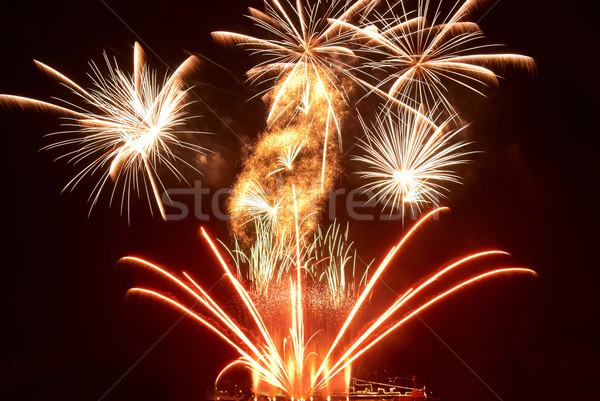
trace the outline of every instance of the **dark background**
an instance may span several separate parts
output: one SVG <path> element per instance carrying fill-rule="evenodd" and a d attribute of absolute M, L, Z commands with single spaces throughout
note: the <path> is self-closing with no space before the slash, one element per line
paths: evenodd
<path fill-rule="evenodd" d="M 597 189 L 599 145 L 597 126 L 599 82 L 597 78 L 598 31 L 591 4 L 508 0 L 498 3 L 480 23 L 490 42 L 509 44 L 507 50 L 535 57 L 539 67 L 534 77 L 522 71 L 505 70 L 500 86 L 488 90 L 488 99 L 472 96 L 469 107 L 462 107 L 464 120 L 474 121 L 471 133 L 481 151 L 465 171 L 466 181 L 447 202 L 453 211 L 423 230 L 397 262 L 398 268 L 385 280 L 398 291 L 464 253 L 494 246 L 511 252 L 508 263 L 537 270 L 539 279 L 513 278 L 486 283 L 463 292 L 423 315 L 427 326 L 416 320 L 356 364 L 354 375 L 417 375 L 421 384 L 450 399 L 497 400 L 487 385 L 503 400 L 600 400 L 600 365 L 597 233 Z M 3 324 L 0 366 L 0 398 L 6 400 L 130 400 L 170 400 L 201 399 L 219 370 L 235 356 L 224 344 L 187 319 L 178 324 L 131 370 L 132 365 L 180 318 L 177 313 L 147 301 L 124 298 L 128 287 L 145 283 L 140 272 L 114 268 L 119 257 L 139 255 L 175 271 L 189 270 L 208 288 L 219 278 L 217 266 L 197 232 L 200 222 L 193 218 L 167 223 L 151 217 L 143 200 L 134 204 L 130 223 L 104 201 L 88 217 L 87 186 L 60 194 L 61 189 L 77 168 L 52 160 L 61 153 L 38 150 L 52 141 L 43 135 L 59 129 L 58 118 L 49 114 L 2 110 L 0 116 L 2 143 L 3 255 L 0 303 Z M 247 5 L 261 6 L 258 1 L 168 1 L 109 1 L 114 13 L 101 1 L 5 2 L 0 6 L 0 92 L 49 100 L 51 96 L 68 97 L 68 91 L 36 69 L 31 59 L 43 61 L 85 86 L 90 58 L 101 62 L 102 49 L 115 56 L 127 71 L 133 41 L 142 40 L 151 63 L 161 71 L 179 64 L 186 56 L 184 50 L 205 56 L 226 68 L 210 65 L 202 72 L 196 90 L 245 141 L 262 130 L 265 109 L 258 100 L 245 102 L 256 90 L 243 85 L 243 73 L 255 60 L 244 53 L 214 45 L 208 32 L 219 29 L 246 32 L 252 27 L 243 16 Z M 212 186 L 230 186 L 242 142 L 213 115 L 207 113 L 203 127 L 217 134 L 208 139 L 221 158 L 209 164 L 206 180 Z M 401 223 L 353 223 L 354 238 L 364 259 L 380 258 L 403 231 Z M 215 237 L 228 238 L 225 222 L 204 223 Z M 226 287 L 217 286 L 214 293 L 226 296 Z M 339 185 L 355 185 L 347 175 Z"/>

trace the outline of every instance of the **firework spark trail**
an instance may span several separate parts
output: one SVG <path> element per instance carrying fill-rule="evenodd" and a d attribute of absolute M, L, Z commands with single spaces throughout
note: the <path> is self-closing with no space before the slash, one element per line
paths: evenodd
<path fill-rule="evenodd" d="M 407 111 L 395 113 L 384 108 L 371 127 L 361 119 L 366 138 L 359 141 L 358 146 L 364 153 L 351 158 L 363 164 L 363 169 L 356 174 L 369 181 L 361 187 L 365 192 L 371 194 L 370 199 L 374 199 L 390 210 L 390 215 L 397 209 L 404 218 L 406 205 L 410 206 L 411 212 L 420 211 L 423 206 L 437 203 L 447 193 L 447 183 L 461 183 L 461 176 L 452 168 L 467 162 L 466 157 L 472 153 L 465 149 L 471 144 L 466 141 L 459 141 L 455 139 L 468 125 L 464 125 L 458 129 L 448 129 L 454 117 L 449 118 L 435 129 L 420 118 Z"/>
<path fill-rule="evenodd" d="M 91 61 L 93 89 L 86 90 L 58 71 L 38 61 L 34 61 L 40 69 L 66 86 L 82 101 L 82 106 L 66 102 L 68 108 L 33 99 L 9 95 L 0 95 L 0 104 L 25 109 L 33 108 L 43 111 L 51 111 L 66 116 L 71 122 L 65 125 L 74 129 L 52 135 L 67 134 L 75 137 L 58 141 L 44 148 L 49 149 L 73 146 L 77 147 L 58 158 L 66 158 L 74 164 L 83 163 L 83 168 L 64 188 L 75 187 L 87 176 L 101 175 L 90 196 L 91 208 L 96 204 L 103 189 L 110 179 L 115 183 L 110 199 L 111 203 L 117 195 L 116 191 L 122 186 L 121 201 L 121 211 L 126 207 L 129 214 L 130 192 L 135 191 L 139 195 L 147 193 L 150 210 L 153 197 L 162 217 L 166 219 L 160 193 L 163 185 L 158 174 L 159 167 L 164 166 L 180 181 L 185 179 L 176 167 L 175 162 L 197 169 L 174 153 L 175 149 L 203 153 L 207 151 L 203 147 L 183 139 L 183 135 L 201 133 L 183 129 L 192 117 L 185 111 L 189 103 L 183 81 L 198 68 L 200 62 L 194 55 L 187 58 L 171 75 L 166 77 L 162 84 L 158 82 L 157 74 L 146 66 L 144 51 L 136 41 L 134 46 L 133 73 L 130 77 L 120 70 L 115 60 L 113 65 L 105 55 L 108 70 L 105 74 Z"/>
<path fill-rule="evenodd" d="M 321 380 L 320 384 L 317 389 L 325 385 L 329 377 L 333 377 L 344 369 L 355 360 L 390 334 L 419 313 L 438 301 L 467 286 L 493 276 L 519 273 L 536 276 L 536 272 L 528 268 L 514 267 L 512 268 L 505 268 L 492 270 L 487 272 L 470 278 L 451 288 L 443 293 L 438 295 L 431 300 L 423 304 L 409 314 L 393 324 L 392 326 L 374 339 L 370 341 L 367 345 L 357 349 L 355 346 L 352 347 L 353 353 L 349 350 L 344 356 L 348 359 L 344 362 L 340 359 L 335 366 L 325 378 Z M 364 341 L 360 339 L 356 343 Z M 405 303 L 401 301 L 399 304 Z"/>
<path fill-rule="evenodd" d="M 343 232 L 340 223 L 335 222 L 326 228 L 318 227 L 312 238 L 305 238 L 301 246 L 301 259 L 305 261 L 307 277 L 312 286 L 318 287 L 328 294 L 318 301 L 326 309 L 337 310 L 342 309 L 351 301 L 368 271 L 368 266 L 360 282 L 356 284 L 355 267 L 357 257 L 353 242 L 349 240 L 349 224 Z M 220 241 L 231 257 L 235 266 L 238 278 L 249 283 L 252 294 L 266 304 L 276 308 L 278 300 L 272 302 L 272 292 L 282 293 L 282 287 L 295 263 L 295 237 L 292 241 L 284 232 L 279 238 L 259 221 L 255 226 L 257 236 L 247 252 L 237 239 L 232 248 Z"/>
<path fill-rule="evenodd" d="M 320 226 L 314 236 L 313 242 L 307 248 L 311 254 L 307 264 L 309 271 L 314 275 L 317 282 L 323 284 L 324 290 L 328 293 L 325 297 L 334 308 L 342 306 L 353 297 L 359 286 L 355 281 L 357 255 L 352 242 L 349 241 L 349 225 L 346 226 L 346 230 L 342 233 L 340 224 L 334 221 L 325 231 Z M 368 274 L 369 266 L 367 265 L 364 275 Z M 352 267 L 351 272 L 347 272 L 347 266 Z"/>
<path fill-rule="evenodd" d="M 407 10 L 403 2 L 398 3 L 402 10 L 402 15 L 396 15 L 391 6 L 383 14 L 375 13 L 371 16 L 365 16 L 363 24 L 357 26 L 344 19 L 330 19 L 332 25 L 352 32 L 363 39 L 363 45 L 369 55 L 377 55 L 384 60 L 376 58 L 361 65 L 358 69 L 387 72 L 385 78 L 373 85 L 361 79 L 355 79 L 374 92 L 382 96 L 388 101 L 403 107 L 410 105 L 416 108 L 423 103 L 429 107 L 440 101 L 450 115 L 457 116 L 449 96 L 448 83 L 453 83 L 483 95 L 478 88 L 497 83 L 497 74 L 490 68 L 511 65 L 534 71 L 535 63 L 532 58 L 518 54 L 502 53 L 482 53 L 481 50 L 497 47 L 483 43 L 483 34 L 476 23 L 466 21 L 475 8 L 481 6 L 482 0 L 469 0 L 456 2 L 452 7 L 448 16 L 441 20 L 441 1 L 436 9 L 430 10 L 430 1 L 418 0 L 416 14 L 411 10 Z M 381 87 L 389 87 L 385 92 Z"/>
<path fill-rule="evenodd" d="M 236 240 L 233 249 L 229 249 L 222 241 L 223 248 L 227 249 L 233 260 L 236 268 L 238 277 L 249 282 L 254 295 L 268 299 L 269 289 L 273 286 L 280 284 L 285 278 L 294 263 L 294 258 L 291 256 L 293 247 L 288 236 L 283 232 L 280 238 L 268 228 L 263 226 L 265 224 L 259 221 L 255 225 L 256 233 L 255 240 L 248 251 L 244 250 L 242 244 Z"/>
<path fill-rule="evenodd" d="M 425 215 L 412 227 L 398 244 L 392 248 L 379 266 L 375 271 L 358 298 L 348 317 L 342 326 L 332 343 L 327 354 L 323 360 L 324 361 L 318 369 L 315 377 L 319 376 L 326 366 L 325 360 L 327 361 L 346 332 L 363 303 L 364 303 L 376 282 L 400 247 L 408 240 L 418 227 L 430 217 L 442 211 L 449 210 L 446 208 L 438 208 Z M 315 385 L 311 382 L 311 386 Z"/>
<path fill-rule="evenodd" d="M 308 342 L 306 328 L 303 322 L 305 313 L 303 301 L 302 278 L 302 264 L 299 238 L 300 230 L 297 231 L 296 268 L 296 278 L 290 281 L 291 319 L 289 323 L 289 340 L 275 336 L 274 331 L 269 329 L 248 292 L 234 276 L 216 247 L 204 229 L 201 230 L 247 311 L 250 315 L 258 332 L 253 332 L 251 328 L 239 326 L 186 272 L 184 277 L 192 284 L 193 288 L 161 268 L 137 258 L 124 258 L 123 262 L 128 261 L 157 272 L 199 301 L 205 308 L 208 314 L 224 325 L 226 329 L 220 329 L 206 317 L 186 307 L 180 302 L 149 289 L 135 288 L 129 292 L 145 295 L 164 301 L 188 314 L 222 338 L 240 353 L 240 359 L 227 365 L 221 373 L 236 365 L 243 365 L 256 374 L 260 380 L 298 399 L 310 397 L 323 389 L 342 373 L 347 376 L 347 366 L 419 313 L 459 290 L 490 277 L 517 273 L 535 275 L 534 271 L 523 268 L 500 268 L 476 275 L 453 285 L 429 300 L 421 303 L 409 313 L 394 317 L 407 302 L 422 294 L 432 283 L 437 282 L 450 272 L 460 268 L 469 262 L 487 256 L 506 253 L 494 250 L 475 253 L 447 266 L 427 279 L 421 284 L 408 290 L 394 301 L 388 309 L 380 315 L 364 330 L 348 339 L 342 349 L 338 350 L 342 338 L 349 333 L 348 327 L 356 321 L 356 312 L 362 308 L 367 297 L 383 272 L 406 242 L 422 224 L 441 209 L 436 209 L 426 215 L 413 226 L 397 245 L 393 247 L 376 270 L 334 339 L 326 338 L 321 340 L 329 343 L 329 352 L 323 357 L 314 351 L 314 334 Z M 310 363 L 306 356 L 312 354 L 318 361 Z M 311 363 L 319 363 L 319 369 L 315 371 Z M 286 352 L 286 344 L 290 345 L 290 352 Z"/>

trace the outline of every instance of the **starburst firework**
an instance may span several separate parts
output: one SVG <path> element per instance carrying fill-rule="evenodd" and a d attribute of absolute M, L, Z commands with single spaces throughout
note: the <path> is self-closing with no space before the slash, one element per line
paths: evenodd
<path fill-rule="evenodd" d="M 278 168 L 269 173 L 267 177 L 276 173 L 287 170 L 292 170 L 295 161 L 301 151 L 308 141 L 309 140 L 304 140 L 294 145 L 289 145 L 284 149 L 282 153 L 277 159 L 277 166 Z"/>
<path fill-rule="evenodd" d="M 453 83 L 481 94 L 481 88 L 490 84 L 497 84 L 499 76 L 490 68 L 511 65 L 533 71 L 535 64 L 532 58 L 518 54 L 485 52 L 499 46 L 485 44 L 483 33 L 477 24 L 467 20 L 473 10 L 481 5 L 482 0 L 466 0 L 455 3 L 446 18 L 442 17 L 441 2 L 434 8 L 428 0 L 418 0 L 415 12 L 407 9 L 404 2 L 397 3 L 403 12 L 398 16 L 391 5 L 382 13 L 373 12 L 371 16 L 365 17 L 363 24 L 356 26 L 345 20 L 332 20 L 333 25 L 353 32 L 361 38 L 371 60 L 359 67 L 364 70 L 385 72 L 384 78 L 372 85 L 362 80 L 364 85 L 382 96 L 388 101 L 404 107 L 408 105 L 416 108 L 424 103 L 430 110 L 432 105 L 440 102 L 450 115 L 457 115 L 450 97 L 449 84 Z"/>
<path fill-rule="evenodd" d="M 265 2 L 265 13 L 249 7 L 250 17 L 257 26 L 267 33 L 270 37 L 265 39 L 236 33 L 220 31 L 213 32 L 213 38 L 222 43 L 240 45 L 264 56 L 267 60 L 248 71 L 248 76 L 253 80 L 263 81 L 284 79 L 283 84 L 279 86 L 275 94 L 267 120 L 271 121 L 276 117 L 280 99 L 290 90 L 288 82 L 300 76 L 303 81 L 305 89 L 301 97 L 305 110 L 311 89 L 325 90 L 331 84 L 337 92 L 342 93 L 339 78 L 357 58 L 353 51 L 348 46 L 352 34 L 331 26 L 328 22 L 327 18 L 347 19 L 362 11 L 371 1 L 359 0 L 349 7 L 338 0 L 323 2 L 310 3 L 299 0 L 294 3 L 288 1 L 270 0 Z"/>
<path fill-rule="evenodd" d="M 86 176 L 100 176 L 90 195 L 91 209 L 96 204 L 102 191 L 110 179 L 114 182 L 111 201 L 117 196 L 117 189 L 122 188 L 120 204 L 129 214 L 129 205 L 132 192 L 148 195 L 148 202 L 153 197 L 162 217 L 166 219 L 160 192 L 163 186 L 158 174 L 159 168 L 164 167 L 180 180 L 184 180 L 175 163 L 180 163 L 196 169 L 175 153 L 176 149 L 202 153 L 207 150 L 192 142 L 183 139 L 183 135 L 200 133 L 184 129 L 192 117 L 185 111 L 189 104 L 187 93 L 182 81 L 199 66 L 199 60 L 194 56 L 189 57 L 169 76 L 160 84 L 156 73 L 147 67 L 142 47 L 136 42 L 134 46 L 133 74 L 129 75 L 122 71 L 114 60 L 114 64 L 105 56 L 108 72 L 104 73 L 91 61 L 93 88 L 86 90 L 58 71 L 36 60 L 38 67 L 68 87 L 83 102 L 80 106 L 65 102 L 68 108 L 33 99 L 9 95 L 0 95 L 0 104 L 55 112 L 68 117 L 67 130 L 52 135 L 70 135 L 68 139 L 59 140 L 45 148 L 49 149 L 75 146 L 75 150 L 71 150 L 59 157 L 67 159 L 74 164 L 83 164 L 82 168 L 66 186 L 66 188 L 77 186 Z"/>
<path fill-rule="evenodd" d="M 245 183 L 244 188 L 238 188 L 239 192 L 232 196 L 230 208 L 232 219 L 243 221 L 242 226 L 252 222 L 261 226 L 261 231 L 265 230 L 278 234 L 279 228 L 281 203 L 285 199 L 285 195 L 279 198 L 277 194 L 268 194 L 258 181 L 250 181 Z"/>
<path fill-rule="evenodd" d="M 118 263 L 138 265 L 167 279 L 181 298 L 144 288 L 133 288 L 127 293 L 148 296 L 185 312 L 234 348 L 240 356 L 221 371 L 216 381 L 232 367 L 242 365 L 253 373 L 255 393 L 280 391 L 299 400 L 330 394 L 342 381 L 347 392 L 352 363 L 423 311 L 460 290 L 487 278 L 510 274 L 536 275 L 532 270 L 519 267 L 496 268 L 458 281 L 454 279 L 472 261 L 507 253 L 488 249 L 464 257 L 415 284 L 369 321 L 360 319 L 377 285 L 397 255 L 421 225 L 445 208 L 436 209 L 423 216 L 372 270 L 369 264 L 359 284 L 355 282 L 356 249 L 337 221 L 325 229 L 318 222 L 329 191 L 339 175 L 342 144 L 341 123 L 349 111 L 349 94 L 356 84 L 382 96 L 387 103 L 372 126 L 360 119 L 366 136 L 358 145 L 363 154 L 353 158 L 365 167 L 358 175 L 369 182 L 362 187 L 391 211 L 418 211 L 445 196 L 449 184 L 461 182 L 456 166 L 465 163 L 470 142 L 458 139 L 465 126 L 454 127 L 458 119 L 450 93 L 451 86 L 462 86 L 481 94 L 484 86 L 497 83 L 496 67 L 511 65 L 533 70 L 535 62 L 529 57 L 507 53 L 488 53 L 479 25 L 466 20 L 482 0 L 460 0 L 444 18 L 440 6 L 431 10 L 429 0 L 416 0 L 416 10 L 407 10 L 408 1 L 368 0 L 265 0 L 265 12 L 250 8 L 250 19 L 266 34 L 264 38 L 229 32 L 213 32 L 213 38 L 222 43 L 239 45 L 267 59 L 246 72 L 250 80 L 270 84 L 263 97 L 269 105 L 266 131 L 262 133 L 245 159 L 228 206 L 233 218 L 230 228 L 236 241 L 229 253 L 234 263 L 227 262 L 204 229 L 200 231 L 212 250 L 247 317 L 242 325 L 185 271 L 180 278 L 140 258 L 126 257 Z M 132 75 L 127 75 L 105 56 L 108 72 L 103 72 L 92 62 L 92 89 L 85 89 L 52 68 L 36 61 L 40 68 L 72 90 L 82 105 L 60 105 L 17 96 L 0 95 L 0 104 L 51 111 L 68 117 L 67 130 L 56 135 L 70 135 L 46 148 L 76 147 L 59 157 L 84 166 L 66 187 L 74 187 L 88 176 L 99 178 L 89 198 L 93 208 L 109 181 L 114 181 L 111 202 L 120 196 L 121 211 L 128 209 L 132 193 L 147 196 L 151 211 L 154 203 L 166 220 L 161 193 L 164 186 L 158 170 L 164 169 L 185 180 L 175 164 L 181 163 L 194 169 L 178 151 L 205 152 L 205 148 L 183 138 L 190 120 L 188 94 L 183 81 L 200 63 L 193 55 L 161 82 L 146 65 L 144 51 L 135 43 Z M 330 132 L 337 130 L 337 143 Z M 385 12 L 376 10 L 384 2 Z M 366 81 L 384 76 L 376 83 Z"/>
<path fill-rule="evenodd" d="M 278 120 L 283 120 L 283 124 L 292 120 L 294 114 L 299 113 L 307 114 L 313 107 L 314 101 L 324 99 L 327 104 L 312 112 L 321 118 L 325 116 L 321 180 L 325 182 L 327 150 L 330 140 L 330 130 L 335 129 L 337 133 L 337 146 L 341 148 L 342 141 L 341 128 L 342 112 L 346 109 L 342 106 L 347 100 L 347 83 L 351 78 L 351 65 L 357 62 L 358 58 L 350 47 L 354 33 L 331 25 L 328 20 L 332 18 L 345 21 L 370 8 L 380 0 L 360 0 L 350 3 L 335 0 L 331 1 L 310 3 L 300 0 L 294 1 L 267 0 L 264 12 L 249 7 L 250 17 L 258 27 L 267 33 L 266 39 L 230 32 L 218 31 L 213 33 L 213 37 L 218 41 L 225 44 L 237 44 L 265 57 L 266 61 L 249 70 L 246 74 L 254 81 L 274 81 L 270 88 L 270 107 L 266 122 L 273 124 Z"/>
<path fill-rule="evenodd" d="M 466 162 L 466 156 L 473 152 L 466 151 L 469 142 L 455 139 L 466 126 L 456 129 L 448 129 L 452 119 L 451 117 L 438 127 L 433 127 L 414 114 L 406 111 L 395 113 L 385 108 L 378 116 L 374 124 L 370 126 L 361 120 L 366 138 L 359 141 L 358 146 L 364 153 L 352 159 L 362 163 L 364 169 L 357 174 L 368 182 L 361 187 L 382 205 L 390 210 L 390 214 L 397 210 L 404 216 L 405 206 L 413 210 L 420 210 L 425 205 L 438 202 L 444 197 L 449 183 L 460 183 L 461 177 L 454 168 Z"/>

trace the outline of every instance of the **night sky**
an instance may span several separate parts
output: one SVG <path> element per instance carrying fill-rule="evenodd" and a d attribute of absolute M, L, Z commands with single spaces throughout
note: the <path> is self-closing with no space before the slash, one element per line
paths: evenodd
<path fill-rule="evenodd" d="M 590 3 L 502 0 L 479 22 L 490 43 L 506 43 L 508 51 L 532 56 L 539 66 L 535 75 L 513 69 L 503 70 L 499 87 L 487 90 L 488 99 L 471 94 L 459 101 L 463 119 L 474 122 L 468 133 L 480 151 L 464 171 L 465 185 L 455 187 L 445 204 L 453 210 L 423 229 L 397 261 L 397 267 L 384 279 L 400 292 L 425 275 L 468 252 L 495 246 L 511 253 L 508 264 L 534 268 L 540 278 L 514 277 L 487 282 L 465 291 L 424 314 L 356 364 L 354 376 L 417 375 L 419 382 L 446 399 L 469 400 L 532 400 L 600 400 L 599 270 L 597 253 L 599 136 L 596 127 L 600 88 L 595 60 L 600 37 Z M 91 182 L 61 194 L 61 189 L 78 169 L 62 161 L 52 162 L 61 152 L 39 150 L 53 141 L 44 135 L 60 129 L 59 119 L 49 114 L 0 109 L 0 126 L 3 142 L 3 250 L 1 305 L 3 323 L 0 368 L 0 400 L 180 400 L 201 399 L 222 367 L 236 356 L 225 344 L 186 318 L 165 335 L 181 315 L 150 301 L 124 297 L 128 288 L 146 283 L 160 290 L 162 284 L 139 271 L 115 268 L 117 260 L 126 255 L 141 256 L 177 272 L 184 269 L 194 274 L 206 288 L 219 279 L 219 267 L 197 232 L 201 223 L 217 238 L 229 238 L 225 221 L 202 222 L 193 217 L 166 223 L 151 215 L 144 200 L 134 201 L 130 222 L 104 198 L 88 217 Z M 220 117 L 199 105 L 199 129 L 215 132 L 205 143 L 217 152 L 203 167 L 206 176 L 191 176 L 212 189 L 230 186 L 245 142 L 250 141 L 264 128 L 265 107 L 258 98 L 248 101 L 258 90 L 244 83 L 244 72 L 258 60 L 241 51 L 224 48 L 212 42 L 210 31 L 256 32 L 244 14 L 247 6 L 261 7 L 260 1 L 130 1 L 126 4 L 110 1 L 4 2 L 0 8 L 0 93 L 20 95 L 48 101 L 53 96 L 69 98 L 69 92 L 36 68 L 32 60 L 41 60 L 86 87 L 89 59 L 102 63 L 102 50 L 116 57 L 127 72 L 134 40 L 146 49 L 149 63 L 162 73 L 182 62 L 189 52 L 207 59 L 194 88 Z M 402 222 L 351 222 L 351 233 L 364 260 L 380 259 L 403 232 Z M 338 186 L 356 187 L 350 162 Z M 228 288 L 218 284 L 213 291 L 217 298 L 226 299 Z M 376 299 L 393 296 L 382 286 Z M 347 123 L 350 134 L 356 126 L 351 117 Z M 192 198 L 180 198 L 192 208 Z"/>

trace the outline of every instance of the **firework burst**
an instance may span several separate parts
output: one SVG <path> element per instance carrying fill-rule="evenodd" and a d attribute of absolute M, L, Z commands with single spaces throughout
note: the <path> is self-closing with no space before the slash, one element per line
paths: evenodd
<path fill-rule="evenodd" d="M 260 231 L 265 230 L 272 232 L 279 232 L 279 225 L 281 205 L 285 197 L 278 198 L 266 193 L 265 190 L 258 181 L 249 181 L 246 188 L 239 188 L 240 194 L 233 196 L 231 203 L 232 219 L 242 219 L 242 226 L 252 222 L 263 227 Z"/>
<path fill-rule="evenodd" d="M 481 94 L 486 86 L 499 82 L 494 69 L 508 65 L 534 70 L 533 59 L 517 54 L 491 52 L 478 25 L 467 20 L 483 0 L 459 0 L 446 13 L 426 0 L 414 0 L 415 10 L 407 9 L 408 1 L 374 0 L 264 0 L 265 11 L 249 8 L 250 18 L 265 37 L 220 31 L 212 33 L 215 41 L 248 49 L 265 60 L 247 72 L 248 80 L 268 85 L 261 94 L 268 105 L 267 128 L 248 149 L 227 206 L 232 218 L 230 227 L 236 244 L 228 252 L 233 262 L 227 261 L 204 228 L 199 229 L 220 265 L 244 316 L 242 324 L 187 273 L 177 276 L 156 265 L 135 257 L 122 258 L 118 263 L 137 266 L 159 275 L 175 290 L 166 294 L 143 287 L 131 288 L 127 294 L 148 297 L 184 312 L 231 346 L 239 356 L 221 370 L 216 381 L 233 366 L 243 366 L 252 373 L 255 394 L 279 394 L 301 401 L 348 391 L 351 366 L 359 358 L 424 311 L 462 289 L 492 277 L 517 274 L 536 276 L 532 270 L 520 267 L 499 267 L 468 277 L 466 269 L 475 261 L 508 254 L 497 249 L 485 250 L 462 257 L 416 283 L 374 315 L 364 313 L 384 274 L 421 226 L 446 208 L 432 210 L 419 219 L 377 264 L 368 264 L 358 284 L 356 269 L 357 253 L 346 229 L 336 222 L 325 228 L 318 221 L 341 169 L 342 122 L 350 111 L 350 93 L 358 88 L 380 95 L 386 103 L 372 125 L 359 118 L 366 136 L 357 143 L 362 154 L 352 157 L 364 167 L 357 174 L 366 182 L 362 188 L 392 213 L 408 208 L 415 214 L 445 196 L 449 185 L 462 182 L 456 168 L 468 160 L 470 142 L 459 139 L 466 125 L 459 126 L 450 90 L 461 86 Z M 0 95 L 0 104 L 49 111 L 67 117 L 66 131 L 55 133 L 61 139 L 45 148 L 69 148 L 60 157 L 82 167 L 65 188 L 75 187 L 88 176 L 97 179 L 89 199 L 93 209 L 110 181 L 114 187 L 109 198 L 129 213 L 132 194 L 143 195 L 165 220 L 160 171 L 164 169 L 185 182 L 177 164 L 191 167 L 181 152 L 206 153 L 206 149 L 185 137 L 200 132 L 187 130 L 191 117 L 185 79 L 198 68 L 199 60 L 192 55 L 162 80 L 147 66 L 143 49 L 135 42 L 132 74 L 127 74 L 105 55 L 107 71 L 102 71 L 92 62 L 91 89 L 85 89 L 53 68 L 36 61 L 38 67 L 70 89 L 80 102 L 55 104 L 17 96 Z"/>
<path fill-rule="evenodd" d="M 271 38 L 264 39 L 236 33 L 220 31 L 213 32 L 213 37 L 218 41 L 225 44 L 237 44 L 265 57 L 267 60 L 248 71 L 248 76 L 255 81 L 283 80 L 283 84 L 278 87 L 274 95 L 268 118 L 269 122 L 276 118 L 281 98 L 289 89 L 292 80 L 298 76 L 302 77 L 305 89 L 301 96 L 306 107 L 311 90 L 324 90 L 331 84 L 339 94 L 343 92 L 339 79 L 358 58 L 348 46 L 352 34 L 331 26 L 328 22 L 328 17 L 344 20 L 355 15 L 365 8 L 371 1 L 359 0 L 349 7 L 338 1 L 309 3 L 299 0 L 294 3 L 288 1 L 270 0 L 265 2 L 265 12 L 249 8 L 250 17 L 256 25 L 268 34 Z"/>
<path fill-rule="evenodd" d="M 364 151 L 362 155 L 354 156 L 353 160 L 360 162 L 364 169 L 356 174 L 369 182 L 363 185 L 363 190 L 392 213 L 399 210 L 404 217 L 405 208 L 409 207 L 412 212 L 421 210 L 425 205 L 438 203 L 445 195 L 448 183 L 461 183 L 461 178 L 455 168 L 467 161 L 465 157 L 473 152 L 465 150 L 471 143 L 455 139 L 466 126 L 456 129 L 449 129 L 452 117 L 437 127 L 433 127 L 414 114 L 406 111 L 395 113 L 386 108 L 378 115 L 374 124 L 370 126 L 361 120 L 366 138 L 359 141 L 358 147 Z"/>
<path fill-rule="evenodd" d="M 133 74 L 129 75 L 122 71 L 114 60 L 114 66 L 106 55 L 107 72 L 103 73 L 92 61 L 92 89 L 86 90 L 58 71 L 40 62 L 35 62 L 42 70 L 72 90 L 82 103 L 80 107 L 65 101 L 66 107 L 27 98 L 9 95 L 0 95 L 0 103 L 5 105 L 51 111 L 67 117 L 69 123 L 63 124 L 69 129 L 52 135 L 70 136 L 49 145 L 45 149 L 76 147 L 59 157 L 68 159 L 71 163 L 84 166 L 64 188 L 75 187 L 87 176 L 99 177 L 90 195 L 91 211 L 108 181 L 114 181 L 111 202 L 118 197 L 117 190 L 121 188 L 120 201 L 121 211 L 125 210 L 129 213 L 130 196 L 134 193 L 147 195 L 149 203 L 154 199 L 162 217 L 166 219 L 160 192 L 164 187 L 158 173 L 160 168 L 166 168 L 180 180 L 186 181 L 175 164 L 180 163 L 196 169 L 175 153 L 175 149 L 203 153 L 206 149 L 182 138 L 188 134 L 197 134 L 201 132 L 185 130 L 191 117 L 186 111 L 189 101 L 182 80 L 197 69 L 200 61 L 192 55 L 160 83 L 156 73 L 147 67 L 142 47 L 136 42 L 134 46 Z"/>
<path fill-rule="evenodd" d="M 213 36 L 219 43 L 239 45 L 265 57 L 266 61 L 249 70 L 247 74 L 252 81 L 265 82 L 273 82 L 266 91 L 271 91 L 267 97 L 270 105 L 266 123 L 273 124 L 280 119 L 286 124 L 296 112 L 308 114 L 311 109 L 315 115 L 326 116 L 324 127 L 323 151 L 321 171 L 321 189 L 325 188 L 328 148 L 331 141 L 330 130 L 337 130 L 337 147 L 341 148 L 342 143 L 341 120 L 350 85 L 352 66 L 359 60 L 351 48 L 354 33 L 329 24 L 329 19 L 346 21 L 370 8 L 380 0 L 360 0 L 350 3 L 335 0 L 331 1 L 310 3 L 300 0 L 294 2 L 288 1 L 270 0 L 265 2 L 265 12 L 249 7 L 250 17 L 258 27 L 268 34 L 266 39 L 236 33 L 220 31 L 213 32 Z M 326 104 L 315 107 L 315 99 L 319 102 L 324 99 Z"/>
<path fill-rule="evenodd" d="M 302 149 L 306 144 L 309 141 L 305 139 L 301 142 L 297 144 L 293 145 L 289 145 L 284 149 L 282 153 L 277 159 L 277 166 L 278 168 L 269 173 L 267 176 L 283 171 L 293 169 L 294 163 L 299 154 Z"/>
<path fill-rule="evenodd" d="M 371 60 L 363 64 L 360 68 L 371 72 L 382 71 L 385 77 L 374 85 L 361 81 L 366 86 L 389 101 L 403 107 L 410 106 L 416 108 L 424 104 L 428 110 L 439 101 L 450 115 L 456 115 L 450 96 L 449 84 L 456 84 L 483 95 L 480 89 L 491 84 L 497 84 L 498 77 L 492 68 L 510 65 L 524 68 L 532 72 L 535 67 L 535 63 L 532 58 L 517 54 L 488 52 L 499 46 L 485 44 L 483 34 L 477 24 L 467 20 L 475 8 L 481 6 L 482 0 L 473 0 L 459 1 L 452 6 L 447 17 L 442 17 L 441 2 L 434 8 L 429 1 L 418 0 L 415 12 L 407 9 L 404 2 L 398 2 L 402 14 L 396 14 L 393 6 L 387 7 L 384 13 L 374 12 L 364 19 L 364 24 L 357 26 L 343 20 L 332 20 L 333 25 L 353 32 L 361 39 Z"/>

